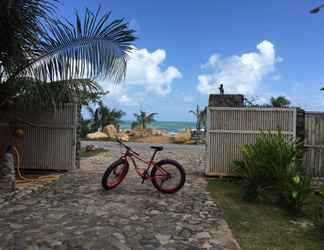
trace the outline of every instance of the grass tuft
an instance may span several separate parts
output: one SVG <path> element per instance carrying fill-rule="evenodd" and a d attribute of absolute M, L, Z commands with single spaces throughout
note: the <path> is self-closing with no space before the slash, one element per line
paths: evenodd
<path fill-rule="evenodd" d="M 82 148 L 80 153 L 80 157 L 82 158 L 86 158 L 95 156 L 101 153 L 107 152 L 110 150 L 106 149 L 98 149 L 91 151 L 86 151 L 86 149 L 84 148 Z"/>

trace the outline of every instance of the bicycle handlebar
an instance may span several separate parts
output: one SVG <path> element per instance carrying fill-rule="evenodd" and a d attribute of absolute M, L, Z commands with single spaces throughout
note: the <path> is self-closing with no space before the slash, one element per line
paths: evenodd
<path fill-rule="evenodd" d="M 121 140 L 117 138 L 116 141 L 122 146 L 126 148 L 126 150 L 130 151 L 134 154 L 138 156 L 139 156 L 139 154 L 133 150 L 128 146 L 121 141 Z"/>

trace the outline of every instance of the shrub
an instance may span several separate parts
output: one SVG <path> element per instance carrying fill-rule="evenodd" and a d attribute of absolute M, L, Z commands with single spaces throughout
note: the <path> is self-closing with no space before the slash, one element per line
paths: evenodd
<path fill-rule="evenodd" d="M 236 172 L 243 177 L 243 198 L 250 201 L 257 201 L 274 196 L 281 202 L 298 211 L 303 205 L 310 191 L 310 182 L 309 178 L 305 176 L 301 176 L 301 162 L 299 150 L 300 143 L 295 140 L 287 141 L 279 130 L 277 134 L 265 133 L 263 132 L 258 136 L 254 145 L 245 145 L 240 148 L 243 154 L 243 160 L 234 162 Z"/>
<path fill-rule="evenodd" d="M 235 169 L 238 175 L 240 175 L 243 179 L 243 189 L 242 196 L 244 200 L 251 201 L 260 201 L 263 199 L 263 195 L 265 191 L 269 185 L 269 179 L 266 175 L 267 171 L 260 167 L 260 159 L 258 159 L 259 155 L 256 152 L 254 145 L 245 145 L 241 147 L 241 149 L 244 156 L 244 160 L 240 161 L 234 161 Z"/>
<path fill-rule="evenodd" d="M 324 230 L 324 185 L 322 185 L 320 189 L 320 192 L 316 193 L 318 194 L 318 198 L 317 203 L 315 207 L 314 222 L 314 223 L 319 229 Z"/>
<path fill-rule="evenodd" d="M 296 176 L 289 178 L 287 182 L 287 188 L 283 191 L 283 195 L 284 199 L 283 200 L 287 206 L 295 212 L 300 212 L 302 207 L 306 204 L 306 200 L 309 195 L 312 191 L 311 186 L 311 180 L 312 179 L 307 176 L 302 176 L 296 175 Z"/>

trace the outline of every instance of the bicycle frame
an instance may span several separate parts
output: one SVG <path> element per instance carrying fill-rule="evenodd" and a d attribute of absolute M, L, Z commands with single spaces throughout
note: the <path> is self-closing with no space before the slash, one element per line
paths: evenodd
<path fill-rule="evenodd" d="M 150 180 L 160 178 L 162 179 L 167 177 L 169 174 L 166 170 L 161 167 L 160 168 L 161 172 L 165 172 L 164 173 L 163 175 L 156 175 L 153 177 L 149 176 L 148 173 L 148 172 L 152 166 L 153 167 L 156 163 L 154 160 L 155 156 L 157 153 L 157 151 L 154 152 L 150 160 L 148 161 L 144 159 L 141 158 L 138 153 L 134 152 L 131 152 L 131 150 L 127 149 L 126 152 L 119 158 L 124 160 L 128 163 L 129 163 L 128 159 L 130 159 L 132 163 L 137 174 L 142 177 L 142 182 L 143 184 L 144 180 Z M 137 165 L 135 159 L 145 163 L 146 165 L 147 166 L 143 169 L 140 169 Z"/>

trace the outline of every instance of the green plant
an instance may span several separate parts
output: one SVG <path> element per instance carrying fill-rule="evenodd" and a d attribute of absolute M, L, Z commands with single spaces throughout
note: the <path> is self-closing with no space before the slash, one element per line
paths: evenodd
<path fill-rule="evenodd" d="M 99 127 L 103 129 L 106 125 L 111 124 L 112 124 L 117 128 L 118 128 L 121 121 L 122 116 L 126 115 L 125 114 L 122 110 L 118 110 L 114 108 L 110 109 L 101 101 L 101 100 L 97 102 L 98 106 L 96 109 L 91 108 L 88 104 L 86 107 L 91 116 L 90 121 L 90 128 L 91 132 L 92 132 L 98 131 Z"/>
<path fill-rule="evenodd" d="M 286 202 L 286 205 L 296 213 L 301 212 L 302 207 L 306 204 L 306 200 L 312 191 L 311 186 L 311 178 L 307 176 L 301 176 L 298 175 L 288 178 L 287 183 L 287 187 L 283 192 L 284 201 Z"/>
<path fill-rule="evenodd" d="M 136 121 L 134 121 L 131 125 L 132 128 L 135 128 L 137 126 L 141 126 L 144 130 L 146 127 L 146 125 L 151 123 L 155 121 L 154 117 L 158 114 L 156 113 L 145 114 L 147 113 L 143 111 L 140 111 L 139 114 L 135 113 L 134 114 Z"/>
<path fill-rule="evenodd" d="M 80 137 L 82 138 L 86 138 L 86 135 L 91 132 L 91 120 L 89 119 L 84 119 L 82 116 L 81 119 L 81 126 Z"/>
<path fill-rule="evenodd" d="M 53 0 L 0 0 L 0 111 L 10 114 L 18 112 L 22 109 L 41 110 L 55 108 L 56 104 L 64 103 L 78 96 L 85 100 L 93 98 L 104 91 L 93 79 L 109 77 L 114 83 L 124 79 L 127 64 L 126 59 L 134 48 L 133 43 L 135 39 L 134 32 L 123 19 L 110 21 L 110 12 L 100 16 L 100 8 L 94 13 L 87 9 L 82 17 L 76 12 L 74 24 L 63 18 L 53 17 L 57 10 L 55 4 L 59 1 Z"/>
<path fill-rule="evenodd" d="M 256 159 L 260 156 L 256 152 L 254 145 L 243 145 L 241 148 L 244 158 L 242 161 L 234 161 L 235 169 L 237 174 L 243 178 L 242 187 L 243 187 L 242 198 L 248 201 L 260 201 L 264 198 L 263 196 L 265 189 L 269 186 L 268 179 L 265 175 L 266 171 L 259 166 L 260 160 Z"/>
<path fill-rule="evenodd" d="M 234 162 L 236 172 L 243 177 L 243 198 L 250 201 L 259 201 L 266 198 L 267 199 L 274 198 L 284 204 L 297 210 L 301 208 L 310 191 L 310 180 L 305 176 L 301 176 L 301 161 L 299 151 L 299 146 L 300 142 L 296 140 L 286 140 L 280 130 L 276 134 L 262 132 L 257 138 L 255 144 L 242 146 L 241 150 L 243 154 L 243 160 Z"/>
<path fill-rule="evenodd" d="M 314 223 L 319 229 L 324 231 L 324 185 L 321 185 L 320 190 L 317 194 L 318 195 L 316 204 L 314 214 Z"/>
<path fill-rule="evenodd" d="M 284 107 L 288 107 L 290 105 L 290 101 L 285 97 L 283 96 L 280 96 L 276 97 L 271 97 L 270 101 L 272 106 L 275 107 L 283 108 Z"/>

